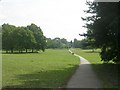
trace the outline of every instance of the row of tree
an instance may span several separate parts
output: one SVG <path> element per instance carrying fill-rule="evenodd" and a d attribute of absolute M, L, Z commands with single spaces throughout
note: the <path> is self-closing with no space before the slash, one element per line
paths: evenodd
<path fill-rule="evenodd" d="M 87 39 L 86 38 L 81 40 L 74 39 L 74 43 L 73 41 L 72 45 L 75 49 L 76 48 L 88 49 L 92 49 L 93 48 L 91 42 Z"/>
<path fill-rule="evenodd" d="M 74 41 L 69 42 L 64 38 L 62 38 L 62 39 L 58 37 L 53 39 L 49 38 L 47 38 L 44 36 L 42 31 L 41 28 L 34 24 L 29 25 L 25 27 L 17 27 L 13 25 L 5 24 L 3 24 L 2 27 L 2 34 L 1 33 L 0 35 L 2 35 L 2 48 L 4 50 L 6 50 L 7 54 L 10 50 L 12 54 L 15 49 L 16 52 L 16 50 L 20 52 L 26 51 L 27 52 L 29 51 L 27 50 L 36 51 L 40 50 L 44 51 L 46 47 L 47 48 L 53 48 L 51 49 L 60 48 L 58 49 L 65 48 L 70 48 L 72 47 L 77 48 L 81 48 L 86 49 L 90 48 L 90 46 L 87 40 L 86 39 L 80 40 L 74 39 Z"/>
<path fill-rule="evenodd" d="M 47 38 L 47 48 L 54 48 L 52 49 L 59 48 L 70 48 L 71 47 L 71 43 L 69 42 L 64 38 L 61 39 L 57 37 L 58 38 L 50 39 L 52 38 Z"/>
<path fill-rule="evenodd" d="M 58 49 L 65 48 L 76 48 L 89 49 L 93 49 L 91 42 L 87 39 L 84 39 L 80 40 L 74 39 L 74 41 L 70 41 L 70 42 L 65 39 L 65 38 L 60 39 L 58 36 L 57 38 L 51 39 L 52 38 L 47 38 L 47 48 L 53 48 L 51 49 L 60 48 Z"/>
<path fill-rule="evenodd" d="M 46 47 L 46 37 L 44 36 L 42 31 L 41 28 L 34 24 L 29 25 L 25 27 L 17 27 L 13 25 L 5 24 L 3 24 L 2 27 L 2 49 L 5 50 L 7 51 L 5 52 L 11 51 L 12 54 L 14 50 L 19 50 L 17 51 L 22 52 L 24 49 L 27 53 L 28 49 L 31 49 L 32 53 L 35 50 L 40 50 L 44 51 Z"/>
<path fill-rule="evenodd" d="M 120 11 L 120 4 L 117 2 L 87 2 L 87 4 L 89 7 L 89 9 L 85 11 L 85 13 L 89 13 L 90 16 L 85 16 L 87 17 L 82 18 L 85 22 L 86 20 L 86 25 L 84 27 L 88 28 L 88 30 L 86 34 L 83 34 L 83 36 L 87 36 L 88 39 L 91 40 L 93 46 L 97 48 L 101 48 L 101 52 L 100 54 L 103 61 L 108 62 L 112 60 L 113 62 L 120 63 L 120 29 L 119 31 L 120 27 L 120 13 L 119 15 Z"/>

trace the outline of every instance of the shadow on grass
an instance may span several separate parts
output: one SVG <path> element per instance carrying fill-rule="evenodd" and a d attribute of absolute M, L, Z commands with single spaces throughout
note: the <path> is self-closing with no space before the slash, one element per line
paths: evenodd
<path fill-rule="evenodd" d="M 72 66 L 68 68 L 66 68 L 55 70 L 44 71 L 43 69 L 43 71 L 39 71 L 28 74 L 25 74 L 17 75 L 15 78 L 19 81 L 17 82 L 21 82 L 18 84 L 14 83 L 14 85 L 7 86 L 3 87 L 3 89 L 1 90 L 34 90 L 38 89 L 38 90 L 42 89 L 49 90 L 47 89 L 52 90 L 54 90 L 51 88 L 64 88 L 71 76 L 75 71 L 78 66 L 79 65 L 75 65 L 73 66 Z"/>
<path fill-rule="evenodd" d="M 86 53 L 100 53 L 100 51 L 83 51 Z"/>
<path fill-rule="evenodd" d="M 15 82 L 14 85 L 7 86 L 3 87 L 3 89 L 1 90 L 41 90 L 39 89 L 46 90 L 63 90 L 64 87 L 64 90 L 65 90 L 65 87 L 72 74 L 76 71 L 75 70 L 78 66 L 74 65 L 76 66 L 72 66 L 68 68 L 59 69 L 59 70 L 39 71 L 28 74 L 25 74 L 17 75 L 15 78 L 21 83 L 17 85 Z M 93 69 L 96 73 L 98 77 L 102 82 L 103 85 L 105 89 L 101 89 L 104 90 L 120 90 L 117 88 L 120 88 L 120 80 L 119 75 L 120 77 L 120 71 L 119 64 L 92 64 Z M 84 64 L 84 66 L 87 65 L 89 64 Z M 92 90 L 94 90 L 93 88 Z"/>
<path fill-rule="evenodd" d="M 41 54 L 43 52 L 21 52 L 23 53 L 16 52 L 10 53 L 2 52 L 2 54 Z"/>
<path fill-rule="evenodd" d="M 109 63 L 111 64 L 92 64 L 93 69 L 96 73 L 98 77 L 102 80 L 103 86 L 106 88 L 120 88 L 120 64 L 115 64 Z"/>

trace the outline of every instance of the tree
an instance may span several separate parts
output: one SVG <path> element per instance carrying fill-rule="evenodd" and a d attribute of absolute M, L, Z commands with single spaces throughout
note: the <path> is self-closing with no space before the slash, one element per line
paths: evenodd
<path fill-rule="evenodd" d="M 29 25 L 31 26 L 25 27 L 16 27 L 12 25 L 7 24 L 3 24 L 2 27 L 2 33 L 3 31 L 2 36 L 2 43 L 3 47 L 2 48 L 6 50 L 7 53 L 10 49 L 13 54 L 13 50 L 19 50 L 19 52 L 23 52 L 21 51 L 26 50 L 27 53 L 27 49 L 32 49 L 32 53 L 33 51 L 33 49 L 41 50 L 44 51 L 46 46 L 46 38 L 43 34 L 42 30 L 34 24 Z"/>
<path fill-rule="evenodd" d="M 63 38 L 61 39 L 57 37 L 58 38 L 50 39 L 52 38 L 47 38 L 47 48 L 68 48 L 69 44 L 68 46 L 68 41 L 67 40 Z"/>
<path fill-rule="evenodd" d="M 67 44 L 68 43 L 66 39 L 64 38 L 62 38 L 61 41 L 63 44 Z"/>
<path fill-rule="evenodd" d="M 74 40 L 73 44 L 74 48 L 80 48 L 81 47 L 80 40 L 74 39 Z"/>
<path fill-rule="evenodd" d="M 32 31 L 31 31 L 24 27 L 19 27 L 15 29 L 12 36 L 14 37 L 15 45 L 15 49 L 20 50 L 18 51 L 22 52 L 22 50 L 26 49 L 26 53 L 28 48 L 29 49 L 33 48 L 36 43 L 35 38 Z"/>
<path fill-rule="evenodd" d="M 120 17 L 118 14 L 118 3 L 116 2 L 111 2 L 113 3 L 107 2 L 95 2 L 97 3 L 93 2 L 87 2 L 88 7 L 89 5 L 89 10 L 85 11 L 87 13 L 91 14 L 91 16 L 88 16 L 84 18 L 81 18 L 87 22 L 85 27 L 89 29 L 88 30 L 86 36 L 94 41 L 93 44 L 96 47 L 101 48 L 101 54 L 100 52 L 101 58 L 104 62 L 108 62 L 112 60 L 112 61 L 117 63 L 120 62 L 120 41 L 118 37 L 119 37 L 120 31 L 118 29 L 118 21 Z"/>
<path fill-rule="evenodd" d="M 51 38 L 47 38 L 47 48 L 53 48 L 53 42 Z"/>
<path fill-rule="evenodd" d="M 35 37 L 36 42 L 37 42 L 35 46 L 35 49 L 40 50 L 40 48 L 43 52 L 45 50 L 46 46 L 46 37 L 44 36 L 42 31 L 41 28 L 34 24 L 30 24 L 32 25 L 28 25 L 27 28 L 31 31 L 32 31 Z"/>
<path fill-rule="evenodd" d="M 13 38 L 12 34 L 16 27 L 12 25 L 7 24 L 3 24 L 2 27 L 2 48 L 6 50 L 7 53 L 9 49 L 10 51 L 11 49 L 12 54 L 13 52 L 13 50 L 15 46 L 14 40 L 14 36 Z"/>

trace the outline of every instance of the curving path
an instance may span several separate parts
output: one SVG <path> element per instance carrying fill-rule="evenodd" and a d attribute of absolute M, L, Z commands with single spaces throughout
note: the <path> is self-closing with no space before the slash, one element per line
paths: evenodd
<path fill-rule="evenodd" d="M 80 56 L 76 54 L 74 54 L 76 56 L 80 58 L 80 65 L 73 76 L 71 78 L 68 82 L 67 87 L 68 88 L 97 88 L 95 89 L 99 88 L 103 88 L 101 82 L 97 77 L 93 70 L 92 69 L 90 62 L 87 61 L 87 60 Z M 72 52 L 72 51 L 69 50 L 69 52 L 73 54 Z"/>

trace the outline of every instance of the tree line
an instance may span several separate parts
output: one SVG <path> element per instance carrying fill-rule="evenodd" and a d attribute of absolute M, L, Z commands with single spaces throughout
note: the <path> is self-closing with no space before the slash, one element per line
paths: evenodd
<path fill-rule="evenodd" d="M 120 27 L 120 9 L 119 11 L 120 7 L 120 3 L 116 2 L 92 2 L 88 1 L 86 4 L 88 5 L 89 9 L 84 11 L 85 13 L 89 13 L 90 16 L 82 17 L 83 20 L 86 21 L 86 25 L 83 27 L 86 27 L 88 29 L 86 34 L 83 34 L 83 36 L 87 36 L 87 40 L 88 38 L 92 43 L 93 46 L 97 48 L 100 48 L 101 50 L 100 56 L 101 56 L 102 61 L 107 62 L 112 61 L 116 63 L 120 63 L 120 29 L 119 31 Z"/>
<path fill-rule="evenodd" d="M 57 37 L 53 39 L 49 38 L 45 39 L 47 40 L 47 48 L 49 48 L 56 49 L 56 48 L 60 49 L 64 48 L 68 49 L 69 48 L 76 48 L 89 49 L 93 49 L 93 47 L 90 41 L 87 39 L 86 38 L 81 40 L 77 40 L 76 37 L 73 41 L 71 40 L 72 41 L 67 41 L 67 39 L 63 38 L 62 39 L 58 37 Z"/>
<path fill-rule="evenodd" d="M 49 48 L 54 49 L 70 48 L 73 46 L 72 43 L 67 41 L 67 39 L 63 38 L 61 38 L 57 37 L 53 39 L 49 38 L 47 38 L 44 36 L 42 31 L 41 28 L 34 24 L 28 25 L 25 27 L 21 26 L 20 28 L 19 26 L 17 27 L 13 25 L 7 24 L 3 24 L 1 28 L 2 33 L 0 34 L 2 37 L 2 49 L 6 51 L 6 53 L 14 53 L 12 52 L 16 51 L 20 53 L 24 52 L 23 51 L 27 53 L 28 51 L 35 52 L 39 51 L 40 50 L 45 51 L 46 47 L 48 50 Z"/>
<path fill-rule="evenodd" d="M 89 48 L 88 42 L 85 40 L 81 40 L 81 41 L 76 39 L 75 38 L 73 42 L 71 41 L 67 41 L 67 39 L 63 38 L 61 38 L 57 37 L 53 39 L 49 38 L 47 38 L 44 36 L 42 31 L 41 28 L 34 24 L 29 25 L 25 27 L 21 26 L 22 27 L 17 27 L 13 25 L 7 24 L 3 24 L 1 28 L 2 33 L 0 34 L 2 37 L 2 49 L 6 51 L 6 53 L 10 52 L 13 53 L 15 51 L 19 51 L 17 52 L 22 53 L 24 50 L 27 54 L 28 51 L 35 52 L 33 51 L 38 51 L 40 50 L 45 51 L 46 47 L 48 50 L 49 48 L 54 49 L 60 49 L 65 48 L 67 49 L 72 47 L 77 48 L 81 48 L 85 49 Z"/>
<path fill-rule="evenodd" d="M 64 38 L 60 39 L 62 38 L 57 37 L 53 39 L 49 38 L 47 38 L 47 48 L 54 48 L 52 49 L 59 48 L 59 49 L 62 48 L 69 48 L 70 47 L 70 43 Z"/>
<path fill-rule="evenodd" d="M 46 37 L 44 36 L 42 31 L 41 28 L 34 24 L 29 25 L 25 27 L 21 26 L 22 27 L 17 27 L 13 25 L 5 24 L 3 24 L 2 27 L 2 48 L 4 51 L 5 49 L 8 54 L 8 51 L 11 51 L 12 54 L 14 51 L 15 50 L 19 51 L 21 53 L 23 51 L 29 52 L 27 51 L 30 50 L 33 52 L 35 51 L 33 50 L 40 50 L 44 51 L 46 47 Z"/>
<path fill-rule="evenodd" d="M 75 48 L 88 49 L 93 49 L 92 43 L 86 38 L 81 40 L 74 39 L 74 40 L 72 44 L 73 47 Z"/>

